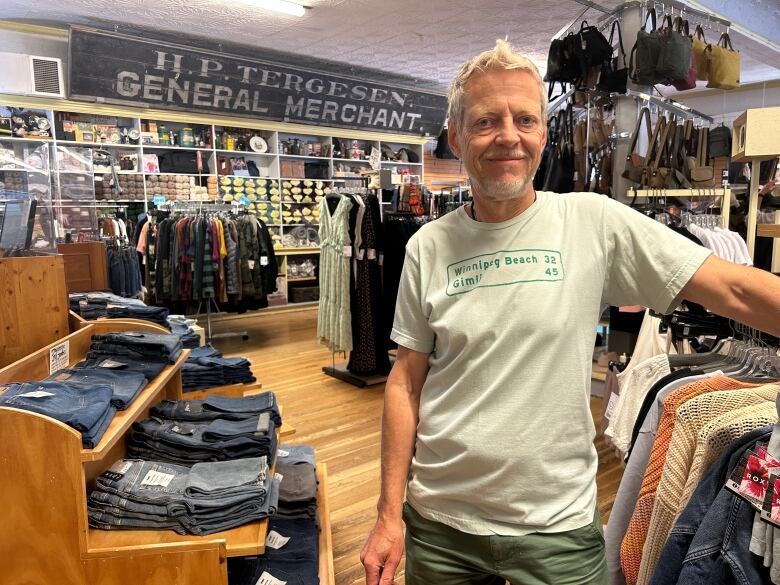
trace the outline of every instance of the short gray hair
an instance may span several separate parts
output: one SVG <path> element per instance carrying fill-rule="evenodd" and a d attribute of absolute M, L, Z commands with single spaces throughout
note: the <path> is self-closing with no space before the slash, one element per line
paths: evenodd
<path fill-rule="evenodd" d="M 498 39 L 494 48 L 484 52 L 472 58 L 460 66 L 450 86 L 448 94 L 448 118 L 458 124 L 462 121 L 463 109 L 463 97 L 466 83 L 473 74 L 491 69 L 502 69 L 507 70 L 516 69 L 529 72 L 537 82 L 539 87 L 542 121 L 547 119 L 546 113 L 548 102 L 547 92 L 542 79 L 536 66 L 528 57 L 517 51 L 509 42 Z"/>

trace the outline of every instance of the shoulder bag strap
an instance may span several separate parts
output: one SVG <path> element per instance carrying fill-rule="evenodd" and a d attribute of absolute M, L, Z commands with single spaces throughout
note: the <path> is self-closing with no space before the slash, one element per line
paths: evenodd
<path fill-rule="evenodd" d="M 700 130 L 699 137 L 699 142 L 697 152 L 697 166 L 703 167 L 707 166 L 708 158 L 708 151 L 709 129 L 705 127 Z"/>
<path fill-rule="evenodd" d="M 634 129 L 631 142 L 627 155 L 629 158 L 636 148 L 643 120 L 647 122 L 646 126 L 649 137 L 650 133 L 650 128 L 652 124 L 650 117 L 650 113 L 648 107 L 643 107 L 641 110 Z"/>
<path fill-rule="evenodd" d="M 657 16 L 655 8 L 651 8 L 648 12 L 642 29 L 645 30 L 647 26 L 648 21 L 652 21 L 652 30 L 649 32 L 655 32 L 657 29 Z"/>
<path fill-rule="evenodd" d="M 697 25 L 694 32 L 694 36 L 699 39 L 706 45 L 707 43 L 702 26 L 701 25 Z"/>
<path fill-rule="evenodd" d="M 723 48 L 726 48 L 732 51 L 734 50 L 730 40 L 730 37 L 728 33 L 723 33 L 720 38 L 718 44 L 720 46 Z"/>
<path fill-rule="evenodd" d="M 666 119 L 664 115 L 659 115 L 650 138 L 649 145 L 646 157 L 646 160 L 649 164 L 653 157 L 659 147 L 659 138 L 663 130 L 666 123 Z"/>
<path fill-rule="evenodd" d="M 624 69 L 627 66 L 626 61 L 626 55 L 622 39 L 622 34 L 619 20 L 617 19 L 613 22 L 610 35 L 609 44 L 612 45 L 613 41 L 613 37 L 616 29 L 617 30 L 619 55 L 622 59 Z"/>
<path fill-rule="evenodd" d="M 661 159 L 662 156 L 667 149 L 667 140 L 670 129 L 675 125 L 671 122 L 667 122 L 665 117 L 662 116 L 659 120 L 663 120 L 663 131 L 657 145 L 657 150 L 651 166 L 655 169 L 659 168 Z"/>

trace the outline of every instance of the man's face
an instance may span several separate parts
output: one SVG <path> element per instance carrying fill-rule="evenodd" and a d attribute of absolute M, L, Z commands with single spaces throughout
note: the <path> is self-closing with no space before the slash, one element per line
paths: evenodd
<path fill-rule="evenodd" d="M 465 85 L 463 99 L 463 114 L 461 120 L 451 120 L 449 135 L 450 149 L 462 159 L 477 195 L 488 199 L 505 200 L 521 198 L 531 192 L 533 177 L 540 163 L 547 136 L 547 130 L 542 118 L 539 86 L 530 73 L 520 70 L 489 69 L 472 75 Z"/>

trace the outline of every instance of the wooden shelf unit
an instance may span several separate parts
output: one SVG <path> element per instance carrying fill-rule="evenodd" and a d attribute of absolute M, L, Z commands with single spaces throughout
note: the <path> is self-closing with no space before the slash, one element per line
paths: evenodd
<path fill-rule="evenodd" d="M 231 556 L 256 555 L 264 553 L 267 519 L 205 537 L 179 535 L 171 531 L 103 531 L 88 527 L 86 498 L 97 476 L 126 454 L 125 435 L 133 421 L 147 417 L 150 407 L 164 399 L 182 399 L 180 367 L 188 355 L 186 350 L 175 364 L 170 365 L 142 392 L 129 409 L 117 415 L 96 449 L 82 449 L 80 433 L 56 420 L 27 411 L 0 407 L 0 483 L 3 492 L 15 505 L 9 506 L 0 529 L 0 571 L 5 583 L 64 583 L 76 585 L 112 584 L 175 585 L 227 585 L 226 557 Z M 143 324 L 121 320 L 106 320 L 86 324 L 73 333 L 0 370 L 0 383 L 41 379 L 49 375 L 49 355 L 52 348 L 67 341 L 69 348 L 69 366 L 83 359 L 94 333 L 144 329 Z M 148 331 L 156 331 L 157 327 L 149 323 Z"/>

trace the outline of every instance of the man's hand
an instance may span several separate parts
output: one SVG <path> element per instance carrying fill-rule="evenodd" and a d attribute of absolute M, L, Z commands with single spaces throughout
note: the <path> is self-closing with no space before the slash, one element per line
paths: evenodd
<path fill-rule="evenodd" d="M 404 547 L 404 540 L 403 523 L 400 518 L 396 521 L 388 521 L 381 519 L 378 519 L 361 552 L 360 559 L 365 568 L 366 578 L 366 585 L 390 585 L 395 583 L 394 578 Z"/>

